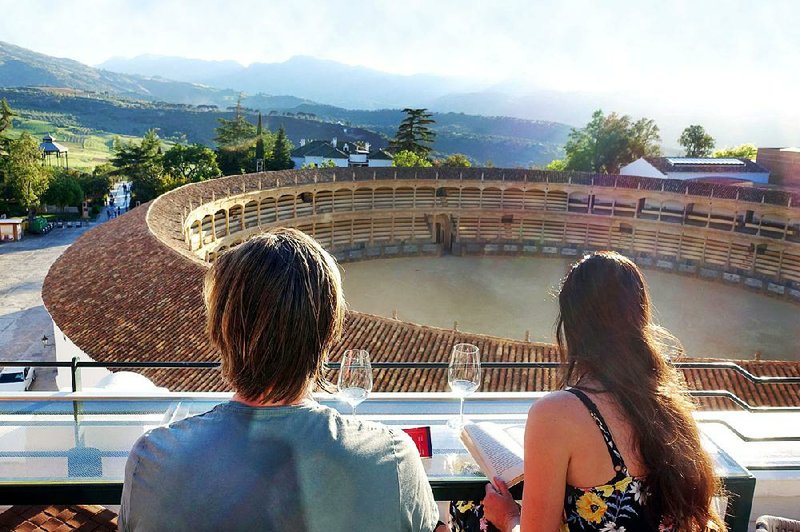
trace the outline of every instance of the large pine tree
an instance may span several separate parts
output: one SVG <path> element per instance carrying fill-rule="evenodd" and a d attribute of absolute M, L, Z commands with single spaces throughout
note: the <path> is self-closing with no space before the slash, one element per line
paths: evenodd
<path fill-rule="evenodd" d="M 265 166 L 267 170 L 282 170 L 294 168 L 294 162 L 291 158 L 292 145 L 286 136 L 283 126 L 281 126 L 277 133 L 270 156 L 267 158 Z"/>
<path fill-rule="evenodd" d="M 400 124 L 396 136 L 391 142 L 391 148 L 397 152 L 404 151 L 410 151 L 425 159 L 429 158 L 432 148 L 432 144 L 435 138 L 435 132 L 427 126 L 435 123 L 427 109 L 418 109 L 406 108 L 402 111 L 407 115 Z"/>

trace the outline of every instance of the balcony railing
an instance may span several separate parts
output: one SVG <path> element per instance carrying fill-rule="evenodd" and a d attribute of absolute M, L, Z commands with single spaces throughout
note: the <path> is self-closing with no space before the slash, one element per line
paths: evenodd
<path fill-rule="evenodd" d="M 0 365 L 70 368 L 74 392 L 0 394 L 0 504 L 118 504 L 126 459 L 133 442 L 146 430 L 206 411 L 231 398 L 231 394 L 194 392 L 154 394 L 118 393 L 80 390 L 80 371 L 85 368 L 204 368 L 212 370 L 220 366 L 214 362 L 127 362 L 105 363 L 75 360 L 68 362 L 0 362 Z M 737 412 L 700 412 L 697 417 L 705 437 L 705 444 L 727 491 L 727 522 L 732 531 L 747 530 L 757 479 L 750 471 L 778 472 L 800 483 L 800 432 L 800 406 L 753 406 L 726 390 L 694 390 L 691 395 L 727 397 L 743 408 Z M 431 426 L 435 457 L 424 460 L 430 483 L 438 500 L 480 498 L 485 480 L 452 431 L 444 423 L 458 412 L 458 402 L 445 393 L 375 393 L 359 407 L 359 416 L 397 426 Z M 471 420 L 515 424 L 524 424 L 529 405 L 543 394 L 539 392 L 498 393 L 478 393 L 468 399 L 466 413 Z M 766 377 L 755 375 L 732 363 L 676 362 L 681 369 L 727 369 L 759 387 L 780 384 L 800 384 L 800 377 Z M 484 362 L 486 369 L 558 369 L 558 362 Z M 448 364 L 409 362 L 394 363 L 374 362 L 374 369 L 444 369 Z M 350 409 L 327 394 L 316 395 L 320 402 L 347 413 Z M 762 433 L 763 426 L 779 427 L 779 433 Z M 328 368 L 336 370 L 339 364 L 329 364 Z M 800 491 L 793 503 L 800 501 Z"/>
<path fill-rule="evenodd" d="M 23 366 L 53 368 L 69 368 L 71 376 L 71 388 L 74 393 L 82 390 L 80 374 L 82 368 L 126 369 L 219 369 L 221 364 L 217 362 L 175 361 L 159 361 L 147 362 L 135 361 L 113 362 L 101 362 L 81 360 L 76 357 L 69 361 L 0 361 L 0 366 Z M 674 362 L 674 367 L 684 370 L 727 370 L 736 373 L 751 383 L 758 385 L 775 384 L 800 384 L 800 376 L 759 376 L 732 362 Z M 689 394 L 695 397 L 719 397 L 727 399 L 749 412 L 767 411 L 774 412 L 800 412 L 800 406 L 753 406 L 729 390 L 690 390 Z M 556 370 L 562 366 L 557 362 L 482 362 L 481 367 L 487 369 L 547 369 Z M 421 369 L 426 370 L 447 369 L 447 362 L 372 362 L 372 369 Z M 325 367 L 331 370 L 338 370 L 340 365 L 336 363 L 328 363 Z"/>

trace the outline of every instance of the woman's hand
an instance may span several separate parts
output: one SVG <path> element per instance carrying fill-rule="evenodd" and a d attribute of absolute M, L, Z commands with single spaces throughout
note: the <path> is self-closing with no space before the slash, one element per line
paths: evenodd
<path fill-rule="evenodd" d="M 484 514 L 484 518 L 488 520 L 503 532 L 509 532 L 520 523 L 520 509 L 510 493 L 506 484 L 500 479 L 496 477 L 493 479 L 494 485 L 491 483 L 486 484 L 486 492 L 485 497 L 482 502 Z"/>

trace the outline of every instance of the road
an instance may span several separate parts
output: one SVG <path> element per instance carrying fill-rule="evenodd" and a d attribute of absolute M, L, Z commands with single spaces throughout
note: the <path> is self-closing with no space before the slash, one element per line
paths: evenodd
<path fill-rule="evenodd" d="M 47 336 L 51 345 L 53 337 L 53 324 L 43 305 L 41 292 L 44 279 L 52 264 L 77 238 L 98 223 L 108 221 L 108 213 L 105 208 L 90 226 L 56 228 L 45 235 L 27 235 L 20 241 L 0 244 L 0 333 L 0 360 L 55 360 L 55 354 L 53 346 L 43 346 L 42 337 Z M 39 368 L 33 390 L 56 390 L 55 370 Z M 112 197 L 122 213 L 126 210 L 128 203 L 121 184 L 117 184 L 112 191 Z"/>

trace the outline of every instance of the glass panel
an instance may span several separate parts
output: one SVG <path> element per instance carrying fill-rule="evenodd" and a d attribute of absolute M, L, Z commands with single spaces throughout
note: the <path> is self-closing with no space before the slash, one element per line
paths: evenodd
<path fill-rule="evenodd" d="M 20 483 L 45 482 L 55 484 L 71 484 L 90 481 L 122 482 L 128 452 L 137 438 L 149 429 L 207 411 L 224 400 L 224 396 L 216 395 L 209 398 L 144 399 L 128 400 L 12 400 L 0 401 L 0 483 Z M 376 394 L 359 407 L 359 415 L 364 418 L 382 422 L 399 428 L 431 426 L 433 458 L 423 460 L 430 480 L 478 480 L 484 477 L 461 443 L 456 432 L 446 426 L 447 420 L 458 412 L 458 401 L 446 394 Z M 531 403 L 538 394 L 519 394 L 511 399 L 509 395 L 479 394 L 466 400 L 465 415 L 474 422 L 489 421 L 501 424 L 523 425 Z M 714 458 L 718 473 L 725 478 L 749 477 L 748 472 L 713 440 L 706 437 L 704 444 Z M 319 396 L 320 402 L 346 413 L 349 407 L 328 396 Z"/>
<path fill-rule="evenodd" d="M 5 383 L 24 382 L 24 375 L 22 371 L 17 372 L 0 373 L 0 384 Z"/>

